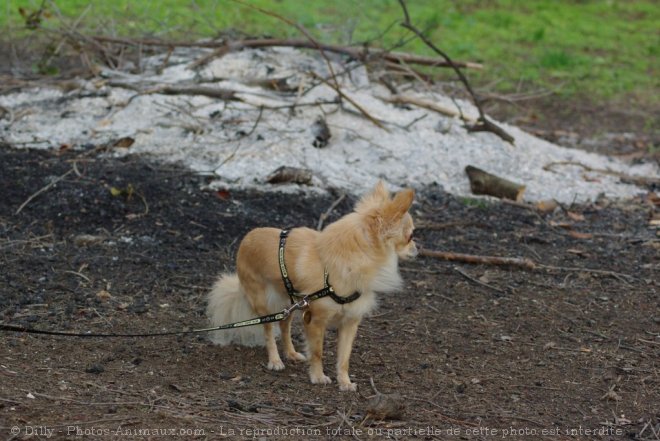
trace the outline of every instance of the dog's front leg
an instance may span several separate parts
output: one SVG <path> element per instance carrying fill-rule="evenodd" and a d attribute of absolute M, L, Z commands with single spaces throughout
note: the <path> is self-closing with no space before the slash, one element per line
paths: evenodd
<path fill-rule="evenodd" d="M 312 384 L 327 384 L 331 383 L 330 377 L 326 376 L 323 371 L 322 359 L 323 353 L 323 343 L 328 321 L 326 317 L 320 314 L 313 314 L 309 323 L 305 323 L 304 327 L 307 343 L 307 349 L 308 353 L 307 357 L 310 362 L 309 373 Z"/>
<path fill-rule="evenodd" d="M 342 322 L 338 328 L 337 347 L 337 380 L 341 391 L 356 391 L 357 385 L 351 382 L 348 372 L 349 370 L 349 361 L 352 350 L 353 343 L 355 338 L 360 320 L 353 317 Z"/>

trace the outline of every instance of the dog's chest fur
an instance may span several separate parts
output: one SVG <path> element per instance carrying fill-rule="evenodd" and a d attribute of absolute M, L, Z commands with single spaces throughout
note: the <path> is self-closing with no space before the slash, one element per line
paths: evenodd
<path fill-rule="evenodd" d="M 398 256 L 394 252 L 388 258 L 384 265 L 380 268 L 373 279 L 365 286 L 361 290 L 361 297 L 357 300 L 343 307 L 343 315 L 350 317 L 360 318 L 371 312 L 377 305 L 376 293 L 385 293 L 397 291 L 401 288 L 402 282 L 398 269 Z"/>

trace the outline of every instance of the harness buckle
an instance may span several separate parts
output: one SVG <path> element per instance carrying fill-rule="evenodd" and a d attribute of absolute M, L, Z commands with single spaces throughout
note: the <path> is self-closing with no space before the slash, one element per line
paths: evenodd
<path fill-rule="evenodd" d="M 297 310 L 302 310 L 308 307 L 309 306 L 309 302 L 306 297 L 299 301 L 295 303 L 294 303 L 283 311 L 284 318 L 286 318 L 293 312 Z"/>

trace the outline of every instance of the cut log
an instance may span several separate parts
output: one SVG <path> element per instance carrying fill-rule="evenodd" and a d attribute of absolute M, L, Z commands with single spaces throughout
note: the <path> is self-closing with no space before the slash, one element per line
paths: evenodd
<path fill-rule="evenodd" d="M 267 177 L 267 182 L 273 184 L 292 183 L 304 185 L 310 185 L 313 176 L 311 170 L 287 166 L 281 166 L 273 172 Z"/>
<path fill-rule="evenodd" d="M 472 193 L 476 195 L 490 195 L 500 198 L 504 198 L 521 202 L 526 186 L 512 182 L 489 173 L 476 167 L 469 165 L 465 169 L 469 179 Z"/>

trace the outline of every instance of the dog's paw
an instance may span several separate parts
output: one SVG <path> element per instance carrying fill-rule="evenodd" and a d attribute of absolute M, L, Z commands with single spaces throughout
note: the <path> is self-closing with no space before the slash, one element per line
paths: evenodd
<path fill-rule="evenodd" d="M 286 354 L 287 358 L 290 360 L 298 362 L 306 361 L 306 356 L 298 352 L 294 351 L 293 351 Z"/>
<path fill-rule="evenodd" d="M 340 383 L 339 386 L 340 391 L 344 391 L 353 392 L 357 391 L 357 384 L 355 383 L 349 382 L 347 383 Z"/>
<path fill-rule="evenodd" d="M 284 369 L 285 367 L 284 363 L 280 360 L 272 360 L 268 362 L 267 368 L 270 370 L 276 371 L 280 371 Z"/>
<path fill-rule="evenodd" d="M 323 374 L 319 375 L 310 375 L 310 379 L 312 384 L 329 384 L 332 382 L 331 378 Z"/>

